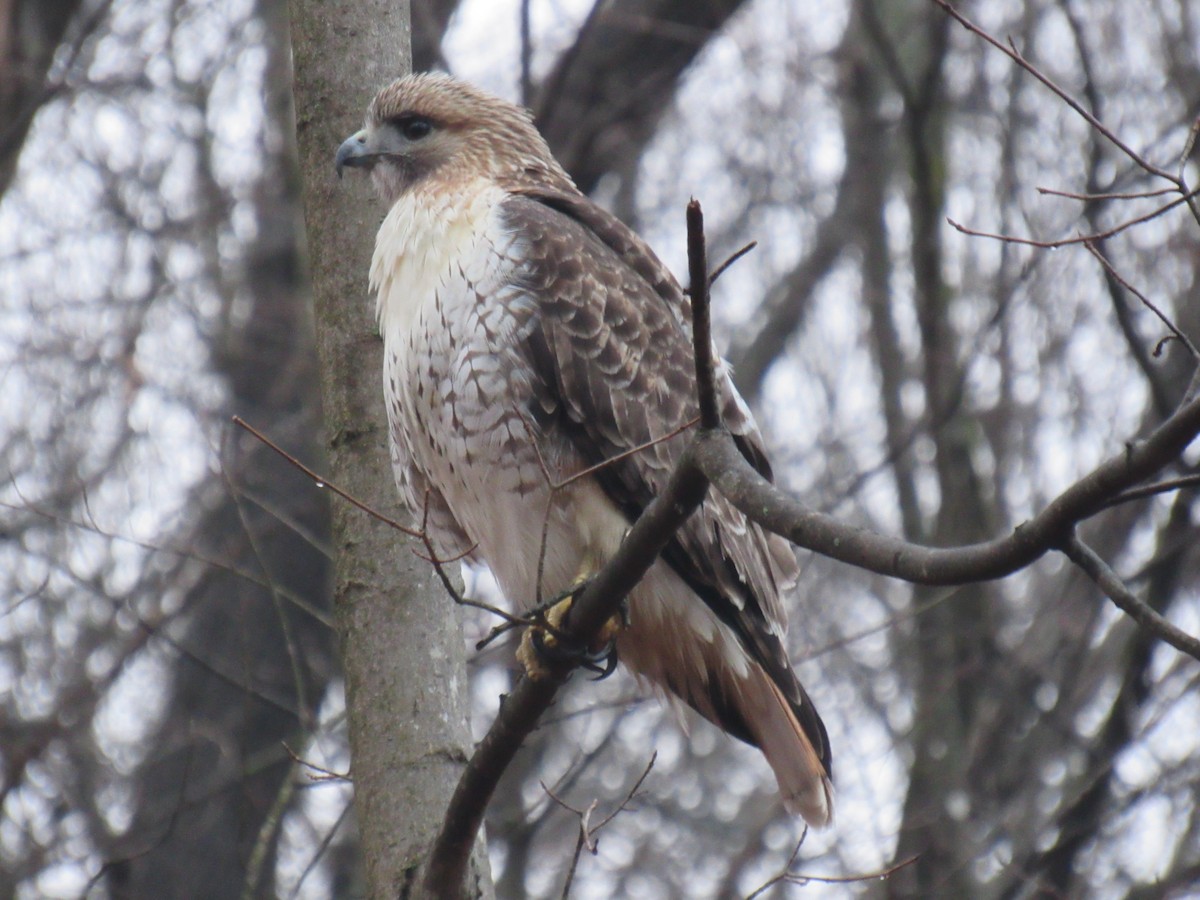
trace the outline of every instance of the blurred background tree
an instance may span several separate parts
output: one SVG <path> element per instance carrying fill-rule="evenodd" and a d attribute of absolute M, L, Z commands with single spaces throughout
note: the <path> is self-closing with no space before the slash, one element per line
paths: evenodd
<path fill-rule="evenodd" d="M 362 891 L 348 785 L 316 780 L 290 754 L 339 772 L 348 768 L 341 676 L 331 627 L 327 497 L 227 422 L 236 412 L 320 468 L 320 414 L 291 146 L 285 6 L 278 0 L 42 3 L 0 1 L 0 362 L 4 401 L 0 407 L 0 896 L 352 896 Z M 924 0 L 506 2 L 413 0 L 414 67 L 442 66 L 535 109 L 544 132 L 579 184 L 641 231 L 676 272 L 684 272 L 683 204 L 692 194 L 704 201 L 714 259 L 758 239 L 758 250 L 723 276 L 714 299 L 720 339 L 769 436 L 781 482 L 815 508 L 916 541 L 952 545 L 1008 532 L 1086 470 L 1167 416 L 1186 390 L 1196 363 L 1155 317 L 1081 246 L 1047 250 L 964 235 L 945 223 L 1047 240 L 1101 231 L 1160 206 L 1163 198 L 1061 197 L 1037 189 L 1122 195 L 1163 187 L 1019 68 Z M 1186 896 L 1200 880 L 1200 665 L 1144 634 L 1059 557 L 998 583 L 951 589 L 917 588 L 804 554 L 805 580 L 792 605 L 792 654 L 832 733 L 839 803 L 835 827 L 806 837 L 796 869 L 814 875 L 855 875 L 920 852 L 920 861 L 883 882 L 774 889 L 781 894 L 923 897 Z M 498 897 L 559 895 L 575 841 L 574 820 L 540 785 L 581 806 L 618 804 L 656 748 L 659 757 L 636 802 L 609 826 L 574 878 L 576 896 L 745 896 L 781 870 L 799 836 L 758 756 L 693 720 L 688 738 L 670 714 L 620 675 L 600 686 L 577 678 L 507 776 L 487 823 Z M 1175 172 L 1200 109 L 1200 12 L 1192 0 L 965 2 L 961 10 L 1023 53 L 1150 161 Z M 1194 488 L 1118 507 L 1091 522 L 1084 535 L 1157 609 L 1194 635 L 1200 630 Z M 1096 244 L 1114 267 L 1194 338 L 1200 333 L 1198 225 L 1184 207 Z M 472 656 L 477 734 L 513 675 L 510 644 Z M 487 595 L 487 575 L 467 572 L 470 589 Z M 353 131 L 371 89 L 342 124 Z M 493 623 L 471 618 L 472 641 Z"/>

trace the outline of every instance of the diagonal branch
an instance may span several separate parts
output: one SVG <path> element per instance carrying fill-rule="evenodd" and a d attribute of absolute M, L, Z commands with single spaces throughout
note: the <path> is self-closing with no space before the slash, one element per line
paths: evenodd
<path fill-rule="evenodd" d="M 1087 121 L 1089 125 L 1106 138 L 1132 161 L 1149 174 L 1169 181 L 1182 192 L 1187 192 L 1182 179 L 1163 169 L 1150 163 L 1125 143 L 1110 129 L 1101 122 L 1077 100 L 1052 80 L 1013 46 L 1005 44 L 968 19 L 947 0 L 932 0 L 966 29 L 1009 56 L 1014 62 L 1038 80 Z"/>
<path fill-rule="evenodd" d="M 502 703 L 499 714 L 466 767 L 448 807 L 442 827 L 429 858 L 424 884 L 432 896 L 445 895 L 447 884 L 458 886 L 485 810 L 500 777 L 572 671 L 570 667 L 551 668 L 549 677 L 534 679 L 524 676 Z M 586 645 L 612 615 L 654 562 L 665 545 L 702 502 L 708 485 L 689 448 L 685 451 L 664 492 L 650 504 L 631 529 L 618 550 L 574 602 L 562 631 L 571 641 Z"/>
<path fill-rule="evenodd" d="M 1122 276 L 1096 245 L 1092 242 L 1085 242 L 1084 246 L 1097 260 L 1111 277 L 1120 285 L 1135 296 L 1143 306 L 1152 312 L 1172 334 L 1173 337 L 1184 345 L 1195 361 L 1200 359 L 1200 352 L 1187 335 L 1183 333 L 1167 315 L 1143 293 L 1136 288 Z M 1159 343 L 1160 348 L 1163 342 Z"/>
<path fill-rule="evenodd" d="M 1177 627 L 1134 594 L 1105 561 L 1076 535 L 1072 533 L 1061 549 L 1111 600 L 1118 607 L 1143 627 L 1152 632 L 1181 652 L 1200 660 L 1200 639 L 1188 634 Z"/>

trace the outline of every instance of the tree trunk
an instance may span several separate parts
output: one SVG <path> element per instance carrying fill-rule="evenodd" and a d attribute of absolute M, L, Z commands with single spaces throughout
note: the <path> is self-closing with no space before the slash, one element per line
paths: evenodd
<path fill-rule="evenodd" d="M 460 617 L 427 563 L 415 556 L 408 541 L 398 532 L 342 502 L 334 503 L 335 601 L 345 674 L 356 802 L 369 894 L 377 898 L 410 894 L 424 854 L 435 833 L 469 750 L 468 685 Z M 324 3 L 293 0 L 291 10 L 294 47 L 297 125 L 330 469 L 333 481 L 375 509 L 394 517 L 399 510 L 392 476 L 381 387 L 382 355 L 366 284 L 375 231 L 384 211 L 370 196 L 366 180 L 335 181 L 332 156 L 342 140 L 358 127 L 364 108 L 377 88 L 410 69 L 410 21 L 408 4 L 370 0 L 341 6 L 335 18 Z M 469 895 L 482 894 L 488 882 L 485 856 L 478 852 Z"/>

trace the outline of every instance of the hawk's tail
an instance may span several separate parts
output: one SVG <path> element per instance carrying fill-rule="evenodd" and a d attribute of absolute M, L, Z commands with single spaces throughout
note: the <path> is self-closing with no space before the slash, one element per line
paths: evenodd
<path fill-rule="evenodd" d="M 831 754 L 826 730 L 812 703 L 794 675 L 779 644 L 763 654 L 776 662 L 769 670 L 749 654 L 733 632 L 704 605 L 685 595 L 681 603 L 673 603 L 676 595 L 664 590 L 649 597 L 635 595 L 631 607 L 631 624 L 618 639 L 618 656 L 635 674 L 659 686 L 669 696 L 681 700 L 729 734 L 758 747 L 775 773 L 785 807 L 816 827 L 828 825 L 832 818 Z"/>
<path fill-rule="evenodd" d="M 828 744 L 824 728 L 811 702 L 797 683 L 801 702 L 793 705 L 771 677 L 755 665 L 748 680 L 757 684 L 743 686 L 742 699 L 750 708 L 743 712 L 748 725 L 776 777 L 784 804 L 788 811 L 801 816 L 813 827 L 827 826 L 831 821 L 833 813 L 832 783 L 826 757 Z M 809 730 L 801 722 L 801 716 L 808 721 Z M 814 726 L 817 733 L 809 735 Z"/>

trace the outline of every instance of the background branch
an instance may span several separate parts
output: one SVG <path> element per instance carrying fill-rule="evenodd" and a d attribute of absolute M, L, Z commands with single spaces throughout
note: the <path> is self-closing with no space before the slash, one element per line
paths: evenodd
<path fill-rule="evenodd" d="M 1183 653 L 1200 661 L 1200 640 L 1179 629 L 1135 595 L 1105 561 L 1073 533 L 1061 548 L 1063 553 L 1092 579 L 1116 605 L 1142 626 Z"/>

